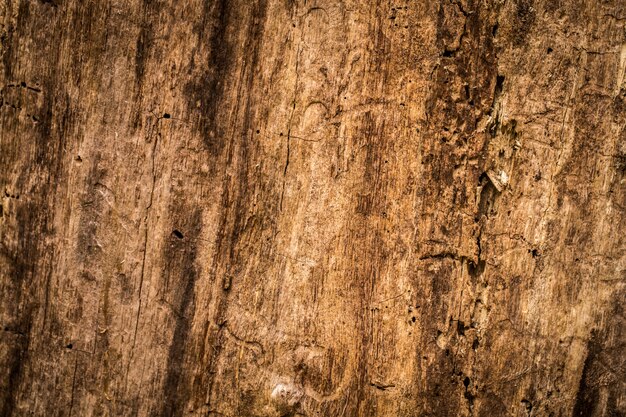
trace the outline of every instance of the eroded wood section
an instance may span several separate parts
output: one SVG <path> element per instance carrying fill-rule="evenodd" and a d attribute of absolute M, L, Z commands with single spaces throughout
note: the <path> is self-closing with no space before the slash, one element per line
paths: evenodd
<path fill-rule="evenodd" d="M 605 416 L 626 414 L 624 313 L 626 169 L 626 6 L 622 1 L 444 0 L 431 2 L 256 0 L 115 1 L 1 0 L 0 153 L 0 416 L 209 416 Z"/>

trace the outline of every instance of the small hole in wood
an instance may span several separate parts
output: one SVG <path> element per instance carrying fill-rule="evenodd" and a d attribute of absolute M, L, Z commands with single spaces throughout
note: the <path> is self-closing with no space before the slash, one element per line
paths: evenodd
<path fill-rule="evenodd" d="M 479 338 L 475 338 L 472 344 L 472 349 L 475 350 L 479 347 L 480 343 L 478 339 Z"/>
<path fill-rule="evenodd" d="M 176 229 L 172 231 L 172 234 L 173 236 L 179 239 L 183 239 L 183 233 Z"/>

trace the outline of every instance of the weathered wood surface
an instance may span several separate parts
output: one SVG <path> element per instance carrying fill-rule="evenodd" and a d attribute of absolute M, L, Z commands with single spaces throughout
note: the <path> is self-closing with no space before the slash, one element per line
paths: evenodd
<path fill-rule="evenodd" d="M 626 4 L 621 0 L 440 0 L 436 1 L 168 0 L 0 0 L 0 146 L 0 416 L 614 416 L 626 414 L 624 302 L 626 175 Z"/>

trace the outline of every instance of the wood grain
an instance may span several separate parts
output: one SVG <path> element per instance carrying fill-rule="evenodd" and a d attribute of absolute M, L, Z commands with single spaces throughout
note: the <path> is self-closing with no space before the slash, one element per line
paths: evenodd
<path fill-rule="evenodd" d="M 626 252 L 626 5 L 623 1 L 473 0 L 402 1 L 255 0 L 0 0 L 0 416 L 614 416 L 626 414 L 624 313 Z"/>

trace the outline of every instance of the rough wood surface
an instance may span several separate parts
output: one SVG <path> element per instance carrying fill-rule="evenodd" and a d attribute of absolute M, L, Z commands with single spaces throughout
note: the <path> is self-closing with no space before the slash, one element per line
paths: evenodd
<path fill-rule="evenodd" d="M 622 0 L 439 0 L 435 1 L 219 0 L 0 0 L 0 416 L 622 416 L 626 414 L 626 336 L 624 326 L 626 251 L 626 3 Z"/>

